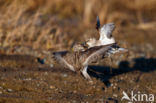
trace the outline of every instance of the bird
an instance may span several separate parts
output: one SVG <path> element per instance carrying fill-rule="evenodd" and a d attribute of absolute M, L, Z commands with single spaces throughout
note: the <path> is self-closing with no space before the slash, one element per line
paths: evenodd
<path fill-rule="evenodd" d="M 112 54 L 120 53 L 124 53 L 128 52 L 128 49 L 124 48 L 121 48 L 120 45 L 119 47 L 117 43 L 113 43 L 113 46 L 110 48 L 111 49 L 106 52 L 105 57 L 111 57 Z"/>
<path fill-rule="evenodd" d="M 89 38 L 89 39 L 82 43 L 77 43 L 77 44 L 73 46 L 73 51 L 60 51 L 54 52 L 52 53 L 52 57 L 57 63 L 62 65 L 64 67 L 68 68 L 72 71 L 83 75 L 87 80 L 92 81 L 92 80 L 88 73 L 87 72 L 88 66 L 89 64 L 94 62 L 94 63 L 99 61 L 100 60 L 104 58 L 109 57 L 113 54 L 120 52 L 126 52 L 127 50 L 127 49 L 119 47 L 112 35 L 113 30 L 114 32 L 115 27 L 114 23 L 105 24 L 102 26 L 101 26 L 99 18 L 97 17 L 96 29 L 99 31 L 99 35 L 100 35 L 99 39 L 97 40 L 94 38 Z M 50 57 L 51 59 L 51 56 L 47 56 Z"/>
<path fill-rule="evenodd" d="M 124 48 L 120 48 L 116 43 L 112 43 L 112 44 L 97 46 L 92 47 L 82 51 L 73 51 L 75 52 L 69 51 L 64 51 L 54 52 L 53 55 L 54 60 L 59 64 L 66 68 L 68 68 L 72 71 L 83 75 L 87 80 L 92 81 L 92 80 L 88 73 L 87 72 L 88 65 L 91 63 L 95 63 L 101 60 L 102 59 L 109 57 L 111 57 L 111 55 L 119 52 L 125 52 L 128 50 Z"/>
<path fill-rule="evenodd" d="M 108 23 L 110 24 L 106 24 L 101 27 L 99 31 L 100 36 L 99 40 L 101 44 L 101 45 L 105 45 L 113 43 L 115 43 L 115 39 L 113 38 L 112 33 L 114 31 L 115 27 L 114 23 Z"/>
<path fill-rule="evenodd" d="M 114 23 L 105 24 L 101 27 L 100 21 L 98 15 L 97 18 L 96 28 L 98 31 L 100 36 L 98 40 L 97 40 L 94 38 L 90 38 L 85 41 L 86 42 L 75 44 L 73 47 L 73 51 L 83 51 L 89 48 L 96 46 L 106 45 L 109 44 L 116 43 L 114 37 L 113 39 L 112 32 L 114 31 L 115 27 Z"/>
<path fill-rule="evenodd" d="M 99 40 L 103 40 L 104 39 L 104 36 L 105 38 L 108 38 L 111 39 L 112 38 L 113 39 L 112 37 L 112 33 L 114 30 L 115 29 L 115 26 L 114 23 L 104 24 L 101 28 L 101 24 L 100 23 L 99 17 L 97 16 L 96 30 L 97 29 L 97 31 L 99 31 L 99 34 L 100 34 L 100 39 Z M 106 36 L 106 37 L 105 36 Z"/>
<path fill-rule="evenodd" d="M 113 38 L 112 33 L 114 31 L 115 27 L 114 23 L 111 23 L 105 24 L 101 27 L 100 21 L 98 16 L 97 19 L 96 28 L 98 31 L 100 36 L 98 40 L 94 39 L 96 38 L 91 38 L 86 42 L 88 46 L 89 45 L 88 49 L 89 48 L 95 46 L 105 45 L 115 43 L 115 39 Z"/>
<path fill-rule="evenodd" d="M 69 68 L 71 71 L 82 74 L 87 80 L 92 81 L 92 80 L 88 73 L 87 72 L 88 65 L 93 62 L 98 61 L 100 60 L 105 53 L 109 50 L 110 50 L 113 45 L 114 44 L 108 44 L 110 45 L 99 46 L 95 46 L 84 51 L 74 52 L 66 51 L 68 52 L 54 52 L 53 54 L 55 59 L 58 63 L 63 65 L 65 67 Z"/>
<path fill-rule="evenodd" d="M 84 50 L 88 49 L 88 47 L 85 42 L 81 43 L 77 43 L 72 47 L 72 51 L 76 52 L 81 51 L 86 51 Z"/>
<path fill-rule="evenodd" d="M 98 15 L 97 18 L 96 28 L 99 32 L 100 36 L 98 41 L 96 41 L 96 46 L 99 45 L 103 45 L 114 44 L 108 52 L 106 53 L 109 58 L 111 55 L 112 54 L 118 53 L 121 52 L 119 53 L 124 52 L 122 53 L 129 51 L 127 49 L 123 48 L 122 48 L 119 46 L 118 45 L 114 38 L 113 39 L 112 33 L 115 29 L 115 25 L 116 24 L 112 23 L 105 24 L 101 27 L 100 21 Z M 91 46 L 89 47 L 91 47 L 95 45 L 91 45 L 91 44 L 95 44 L 95 40 L 89 40 L 88 43 L 89 45 L 89 42 Z"/>

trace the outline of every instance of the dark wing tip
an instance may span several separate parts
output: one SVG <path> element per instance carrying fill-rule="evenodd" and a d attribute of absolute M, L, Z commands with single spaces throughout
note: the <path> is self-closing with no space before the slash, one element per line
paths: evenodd
<path fill-rule="evenodd" d="M 96 29 L 99 30 L 100 26 L 100 21 L 98 15 L 97 18 Z"/>

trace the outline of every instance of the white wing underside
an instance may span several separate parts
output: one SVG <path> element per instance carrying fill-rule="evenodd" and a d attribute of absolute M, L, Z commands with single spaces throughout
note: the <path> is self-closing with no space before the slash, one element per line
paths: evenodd
<path fill-rule="evenodd" d="M 112 36 L 112 32 L 114 31 L 115 27 L 114 23 L 109 23 L 111 24 L 106 24 L 102 27 L 101 28 L 99 33 L 100 35 L 99 41 L 101 42 L 101 45 L 105 45 L 115 43 L 115 41 L 113 37 Z"/>
<path fill-rule="evenodd" d="M 114 31 L 115 27 L 116 26 L 112 23 L 108 24 L 106 24 L 102 27 L 101 27 L 99 32 L 100 36 L 99 40 L 97 40 L 94 38 L 90 38 L 88 42 L 86 43 L 90 46 L 88 48 L 94 47 L 95 46 L 99 46 L 111 44 L 115 43 L 115 40 L 112 36 L 112 32 Z"/>

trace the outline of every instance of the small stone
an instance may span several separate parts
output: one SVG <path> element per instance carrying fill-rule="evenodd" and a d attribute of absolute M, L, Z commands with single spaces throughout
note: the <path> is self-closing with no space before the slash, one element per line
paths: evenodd
<path fill-rule="evenodd" d="M 113 89 L 116 89 L 116 86 L 113 86 Z"/>
<path fill-rule="evenodd" d="M 41 86 L 39 85 L 41 84 L 37 84 L 37 87 Z"/>
<path fill-rule="evenodd" d="M 27 78 L 23 80 L 29 81 L 33 80 L 31 78 Z"/>
<path fill-rule="evenodd" d="M 12 92 L 14 90 L 10 89 L 7 89 L 8 92 Z"/>
<path fill-rule="evenodd" d="M 0 91 L 0 94 L 2 94 L 2 91 Z"/>
<path fill-rule="evenodd" d="M 72 102 L 73 103 L 77 103 L 74 99 Z"/>
<path fill-rule="evenodd" d="M 87 82 L 91 85 L 93 85 L 95 83 L 91 80 L 90 80 Z"/>
<path fill-rule="evenodd" d="M 67 77 L 68 75 L 67 74 L 63 74 L 63 77 Z"/>
<path fill-rule="evenodd" d="M 43 73 L 46 75 L 48 75 L 48 72 Z"/>
<path fill-rule="evenodd" d="M 99 88 L 97 88 L 96 91 L 101 91 L 101 89 Z"/>
<path fill-rule="evenodd" d="M 75 91 L 74 89 L 73 93 L 77 93 L 76 89 Z"/>
<path fill-rule="evenodd" d="M 52 64 L 50 64 L 51 69 L 53 67 L 55 66 Z"/>
<path fill-rule="evenodd" d="M 114 95 L 112 96 L 117 98 L 118 97 L 117 94 L 112 94 Z"/>
<path fill-rule="evenodd" d="M 122 80 L 125 78 L 121 77 L 119 78 Z"/>
<path fill-rule="evenodd" d="M 56 87 L 52 85 L 51 84 L 50 89 L 54 89 Z"/>
<path fill-rule="evenodd" d="M 3 87 L 5 84 L 6 83 L 2 83 Z"/>

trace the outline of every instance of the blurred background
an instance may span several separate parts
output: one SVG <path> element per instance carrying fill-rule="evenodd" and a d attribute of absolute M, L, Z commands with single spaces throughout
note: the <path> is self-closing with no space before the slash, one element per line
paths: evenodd
<path fill-rule="evenodd" d="M 149 37 L 149 41 L 156 43 L 152 36 L 155 36 L 156 18 L 156 1 L 154 0 L 94 0 L 75 0 L 77 1 L 71 0 L 0 0 L 0 46 L 3 47 L 24 46 L 28 46 L 33 48 L 54 49 L 70 49 L 72 45 L 76 42 L 82 42 L 87 38 L 93 36 L 98 36 L 95 29 L 96 21 L 96 17 L 99 16 L 102 25 L 103 24 L 114 22 L 116 26 L 116 29 L 113 35 L 118 40 L 122 40 L 120 41 L 125 42 L 135 43 L 133 42 L 144 43 Z"/>
<path fill-rule="evenodd" d="M 139 94 L 156 94 L 156 39 L 156 0 L 0 0 L 0 102 L 3 103 L 15 102 L 24 103 L 51 103 L 52 101 L 55 103 L 63 102 L 77 103 L 81 102 L 88 103 L 125 103 L 125 101 L 121 101 L 123 91 L 130 94 L 132 90 Z M 93 77 L 94 84 L 90 84 L 81 76 L 71 72 L 66 69 L 61 67 L 60 65 L 55 67 L 54 62 L 51 57 L 51 52 L 62 50 L 72 50 L 73 44 L 80 42 L 84 42 L 87 38 L 95 37 L 98 39 L 99 35 L 96 29 L 96 17 L 99 16 L 102 25 L 108 23 L 115 23 L 116 27 L 115 32 L 114 30 L 113 35 L 119 46 L 128 49 L 127 53 L 118 55 L 118 54 L 111 56 L 114 59 L 106 58 L 97 64 L 93 64 L 89 67 L 88 72 Z M 45 64 L 41 65 L 40 63 L 44 62 L 44 56 L 46 63 L 49 59 L 50 66 Z"/>

